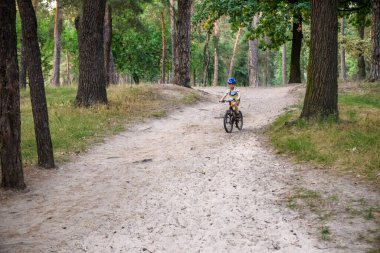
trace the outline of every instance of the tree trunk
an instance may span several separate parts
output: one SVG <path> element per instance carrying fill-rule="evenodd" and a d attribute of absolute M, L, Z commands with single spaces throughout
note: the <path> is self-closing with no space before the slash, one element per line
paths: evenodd
<path fill-rule="evenodd" d="M 70 69 L 70 61 L 68 52 L 66 49 L 66 85 L 71 85 Z"/>
<path fill-rule="evenodd" d="M 364 80 L 366 77 L 365 60 L 363 54 L 360 54 L 358 58 L 358 80 Z M 361 40 L 364 40 L 364 30 L 365 28 L 364 21 L 363 21 L 359 24 L 358 29 L 358 33 Z"/>
<path fill-rule="evenodd" d="M 109 3 L 106 4 L 104 19 L 104 42 L 103 46 L 104 60 L 104 67 L 105 73 L 106 83 L 107 87 L 110 83 L 110 55 L 112 40 L 112 9 Z"/>
<path fill-rule="evenodd" d="M 161 20 L 162 38 L 162 49 L 161 66 L 161 82 L 163 85 L 166 81 L 166 75 L 165 77 L 166 71 L 166 65 L 165 61 L 166 57 L 166 42 L 165 29 L 164 14 L 165 13 L 161 12 Z"/>
<path fill-rule="evenodd" d="M 38 0 L 33 0 L 33 7 L 35 11 L 36 12 L 37 12 L 38 2 Z"/>
<path fill-rule="evenodd" d="M 21 136 L 20 105 L 20 99 L 18 79 L 17 47 L 16 28 L 16 9 L 14 0 L 3 0 L 0 4 L 0 67 L 0 141 L 1 145 L 0 149 L 1 171 L 2 175 L 1 186 L 5 188 L 22 189 L 26 187 L 24 181 L 23 171 L 21 157 L 21 146 L 20 148 Z"/>
<path fill-rule="evenodd" d="M 23 39 L 25 40 L 27 65 L 30 84 L 30 91 L 34 124 L 38 156 L 38 165 L 45 168 L 55 168 L 53 153 L 53 150 L 50 132 L 47 106 L 45 94 L 44 81 L 42 72 L 41 57 L 37 34 L 37 21 L 31 0 L 17 0 L 21 18 Z"/>
<path fill-rule="evenodd" d="M 193 87 L 197 86 L 196 85 L 196 70 L 194 67 L 193 74 Z"/>
<path fill-rule="evenodd" d="M 76 18 L 76 25 L 78 37 L 79 55 L 79 82 L 77 94 L 75 102 L 78 106 L 88 107 L 100 103 L 107 104 L 106 79 L 104 65 L 103 38 L 105 7 L 105 1 L 99 0 L 83 0 L 81 16 Z"/>
<path fill-rule="evenodd" d="M 214 24 L 214 34 L 213 38 L 214 50 L 214 72 L 213 77 L 212 86 L 216 86 L 218 85 L 219 69 L 219 48 L 220 30 L 219 21 L 217 20 Z"/>
<path fill-rule="evenodd" d="M 118 82 L 118 76 L 115 69 L 114 59 L 113 54 L 111 49 L 110 51 L 110 67 L 109 71 L 110 79 L 110 84 L 117 84 Z"/>
<path fill-rule="evenodd" d="M 269 62 L 270 54 L 269 56 L 270 52 L 268 48 L 265 52 L 265 86 L 269 86 L 270 75 L 269 72 L 270 72 L 269 69 Z M 267 41 L 267 38 L 266 39 Z"/>
<path fill-rule="evenodd" d="M 254 40 L 249 40 L 249 86 L 254 87 L 258 87 L 259 81 L 258 72 L 259 74 L 258 67 L 258 60 L 259 56 L 258 51 L 258 40 L 256 39 Z M 256 28 L 258 24 L 258 16 L 256 15 L 253 17 L 252 28 Z"/>
<path fill-rule="evenodd" d="M 242 28 L 239 28 L 238 33 L 237 33 L 235 42 L 232 56 L 230 63 L 228 74 L 228 78 L 230 78 L 232 76 L 233 72 L 234 62 L 237 51 L 238 46 L 239 42 L 239 38 L 240 38 L 242 32 Z"/>
<path fill-rule="evenodd" d="M 19 79 L 20 81 L 20 87 L 24 89 L 26 89 L 26 85 L 27 77 L 28 74 L 27 71 L 26 55 L 24 42 L 23 37 L 21 32 L 21 54 L 20 59 L 21 57 L 20 70 L 21 68 L 20 73 Z M 37 13 L 38 1 L 39 0 L 33 0 L 33 7 L 35 11 L 35 13 Z"/>
<path fill-rule="evenodd" d="M 301 83 L 300 59 L 302 43 L 303 36 L 302 29 L 302 17 L 300 14 L 299 16 L 295 16 L 294 19 L 297 19 L 298 22 L 293 23 L 293 28 L 292 32 L 293 32 L 292 44 L 291 55 L 290 72 L 289 83 Z"/>
<path fill-rule="evenodd" d="M 203 52 L 203 72 L 202 81 L 202 85 L 204 88 L 207 84 L 207 78 L 209 63 L 210 60 L 208 46 L 209 44 L 210 34 L 211 33 L 207 32 L 206 37 L 206 39 Z"/>
<path fill-rule="evenodd" d="M 19 76 L 20 88 L 25 89 L 26 89 L 27 71 L 26 61 L 25 57 L 26 57 L 25 47 L 25 43 L 22 37 L 22 33 L 21 35 L 21 53 L 20 60 L 21 58 L 20 67 L 20 74 Z"/>
<path fill-rule="evenodd" d="M 337 0 L 311 0 L 311 42 L 308 75 L 307 88 L 301 117 L 307 119 L 316 118 L 320 117 L 325 118 L 332 116 L 338 119 L 338 107 L 337 103 L 338 99 L 338 87 L 337 82 L 338 68 L 337 55 L 338 51 L 337 34 L 338 30 L 337 5 Z"/>
<path fill-rule="evenodd" d="M 287 78 L 285 77 L 287 77 L 286 72 L 286 44 L 284 44 L 282 50 L 282 77 L 283 85 L 287 84 L 286 83 Z"/>
<path fill-rule="evenodd" d="M 371 65 L 371 69 L 369 75 L 369 81 L 372 82 L 380 80 L 380 1 L 378 0 L 371 0 L 372 22 L 372 30 L 371 34 L 372 48 Z"/>
<path fill-rule="evenodd" d="M 133 73 L 132 76 L 133 80 L 136 85 L 138 85 L 140 82 L 139 76 L 135 73 Z"/>
<path fill-rule="evenodd" d="M 345 55 L 345 49 L 342 45 L 341 48 L 341 70 L 342 80 L 345 81 L 347 80 L 346 68 Z M 343 16 L 341 19 L 341 33 L 343 37 L 345 34 L 345 20 Z"/>
<path fill-rule="evenodd" d="M 174 73 L 176 73 L 176 69 L 175 71 L 176 65 L 176 43 L 176 39 L 175 14 L 175 7 L 174 9 L 175 0 L 170 0 L 170 4 L 169 8 L 170 16 L 171 36 L 171 43 L 172 61 L 172 69 L 173 77 L 171 81 L 174 82 Z"/>
<path fill-rule="evenodd" d="M 62 9 L 61 2 L 60 0 L 56 0 L 56 13 L 55 17 L 54 36 L 54 55 L 53 74 L 50 84 L 57 87 L 60 86 L 60 74 L 61 54 L 61 42 L 62 22 Z"/>
<path fill-rule="evenodd" d="M 191 22 L 191 12 L 192 0 L 178 0 L 178 17 L 176 29 L 176 54 L 175 83 L 178 85 L 190 88 L 190 46 Z"/>

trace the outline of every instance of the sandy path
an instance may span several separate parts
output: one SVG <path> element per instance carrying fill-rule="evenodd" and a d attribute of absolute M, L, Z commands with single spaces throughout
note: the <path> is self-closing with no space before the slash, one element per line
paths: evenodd
<path fill-rule="evenodd" d="M 56 171 L 44 172 L 44 178 L 35 178 L 28 182 L 31 191 L 25 193 L 7 193 L 7 198 L 0 201 L 0 252 L 218 252 L 365 252 L 370 246 L 366 241 L 356 242 L 357 229 L 374 228 L 375 224 L 360 218 L 350 218 L 351 225 L 344 217 L 332 221 L 338 228 L 334 240 L 326 242 L 319 239 L 318 228 L 313 221 L 286 207 L 281 199 L 296 185 L 306 185 L 323 188 L 328 192 L 344 193 L 348 188 L 353 199 L 365 195 L 368 202 L 379 203 L 379 196 L 344 179 L 338 181 L 322 171 L 307 171 L 275 155 L 263 146 L 258 129 L 284 110 L 286 106 L 296 103 L 295 96 L 289 93 L 290 87 L 271 89 L 242 89 L 244 101 L 241 108 L 245 115 L 244 130 L 230 134 L 224 132 L 221 118 L 226 106 L 209 102 L 181 109 L 164 119 L 151 121 L 131 127 L 125 132 L 110 138 L 74 161 L 66 164 Z M 220 89 L 207 89 L 212 94 L 221 93 Z"/>

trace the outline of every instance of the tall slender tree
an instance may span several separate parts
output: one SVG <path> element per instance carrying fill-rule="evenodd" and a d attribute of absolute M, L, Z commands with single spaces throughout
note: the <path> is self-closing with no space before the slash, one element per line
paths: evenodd
<path fill-rule="evenodd" d="M 285 85 L 287 81 L 286 70 L 286 44 L 284 44 L 282 48 L 282 81 L 284 85 Z"/>
<path fill-rule="evenodd" d="M 111 4 L 107 3 L 105 8 L 104 23 L 104 40 L 103 44 L 104 62 L 104 66 L 106 81 L 106 82 L 107 87 L 110 83 L 110 78 L 111 80 L 110 73 L 110 65 L 111 55 L 112 35 L 112 9 Z"/>
<path fill-rule="evenodd" d="M 61 0 L 56 0 L 56 11 L 55 15 L 54 36 L 54 53 L 53 57 L 54 61 L 53 66 L 53 73 L 51 81 L 50 80 L 51 85 L 56 86 L 60 86 L 60 76 L 61 54 L 61 43 L 62 21 L 62 9 Z"/>
<path fill-rule="evenodd" d="M 300 60 L 301 52 L 303 35 L 302 30 L 302 23 L 303 19 L 301 15 L 302 14 L 300 14 L 293 17 L 293 25 L 292 34 L 293 32 L 291 55 L 290 70 L 289 83 L 301 83 L 301 79 Z"/>
<path fill-rule="evenodd" d="M 372 43 L 371 67 L 371 69 L 369 75 L 369 81 L 373 82 L 374 81 L 380 80 L 380 1 L 378 0 L 371 0 L 372 23 L 371 39 Z"/>
<path fill-rule="evenodd" d="M 228 72 L 228 78 L 232 76 L 233 72 L 235 58 L 237 51 L 240 37 L 242 33 L 242 28 L 239 28 L 238 32 L 237 33 L 233 50 L 233 53 L 231 57 L 230 64 Z"/>
<path fill-rule="evenodd" d="M 219 47 L 220 33 L 220 29 L 219 20 L 217 20 L 214 24 L 214 33 L 213 37 L 214 51 L 214 72 L 213 77 L 212 86 L 216 86 L 218 85 L 219 73 Z"/>
<path fill-rule="evenodd" d="M 26 55 L 24 41 L 21 33 L 21 45 L 20 64 L 20 70 L 19 77 L 20 87 L 24 89 L 26 88 L 27 76 L 27 70 Z M 33 8 L 37 14 L 38 0 L 33 0 Z"/>
<path fill-rule="evenodd" d="M 311 42 L 309 62 L 307 88 L 301 117 L 307 119 L 322 117 L 323 118 L 331 116 L 338 119 L 338 106 L 337 79 L 338 69 L 337 56 L 338 50 L 337 35 L 338 29 L 337 6 L 337 0 L 311 0 Z"/>
<path fill-rule="evenodd" d="M 165 83 L 166 79 L 166 43 L 165 28 L 165 24 L 164 13 L 165 12 L 161 11 L 161 21 L 162 39 L 162 47 L 161 64 L 161 82 L 162 84 Z"/>
<path fill-rule="evenodd" d="M 169 3 L 170 22 L 171 32 L 171 43 L 172 61 L 172 73 L 176 73 L 176 71 L 175 69 L 177 65 L 175 61 L 176 61 L 176 27 L 175 16 L 176 18 L 175 11 L 175 0 L 170 0 Z M 174 79 L 173 77 L 172 79 Z"/>
<path fill-rule="evenodd" d="M 360 80 L 364 80 L 366 77 L 366 69 L 364 55 L 361 53 L 358 58 L 358 79 Z M 363 40 L 364 40 L 365 21 L 365 16 L 363 20 L 358 24 L 358 34 L 360 39 Z"/>
<path fill-rule="evenodd" d="M 2 174 L 1 183 L 2 187 L 9 188 L 21 189 L 25 188 L 21 157 L 21 149 L 20 144 L 21 140 L 20 99 L 18 79 L 17 47 L 16 30 L 16 9 L 14 0 L 2 0 L 0 3 L 0 87 L 0 147 L 1 173 Z"/>
<path fill-rule="evenodd" d="M 347 79 L 346 63 L 345 58 L 345 50 L 344 46 L 341 46 L 340 54 L 341 60 L 341 77 L 343 81 L 346 81 Z M 343 16 L 341 19 L 341 33 L 343 37 L 345 34 L 345 19 Z"/>
<path fill-rule="evenodd" d="M 69 54 L 67 49 L 66 52 L 66 75 L 65 82 L 67 85 L 71 85 L 70 69 L 70 59 Z"/>
<path fill-rule="evenodd" d="M 53 150 L 50 132 L 47 106 L 45 94 L 44 81 L 41 63 L 41 57 L 37 34 L 37 22 L 35 12 L 31 0 L 17 0 L 21 18 L 22 26 L 22 34 L 25 45 L 26 61 L 28 71 L 32 109 L 37 146 L 38 160 L 38 165 L 45 168 L 55 168 Z"/>
<path fill-rule="evenodd" d="M 104 40 L 103 35 L 104 25 L 105 5 L 106 5 L 104 0 L 83 0 L 82 7 L 81 16 L 76 18 L 75 24 L 77 29 L 79 50 L 79 83 L 75 103 L 79 106 L 87 107 L 99 103 L 107 104 L 106 80 L 104 64 L 104 57 L 103 44 Z"/>
<path fill-rule="evenodd" d="M 259 49 L 258 44 L 258 40 L 256 39 L 254 40 L 249 40 L 249 85 L 253 87 L 258 87 L 259 82 L 258 69 L 258 61 L 259 55 L 258 51 Z M 258 21 L 258 17 L 256 14 L 253 18 L 252 25 L 253 30 L 257 27 Z"/>
<path fill-rule="evenodd" d="M 182 86 L 190 88 L 190 45 L 191 23 L 191 9 L 193 0 L 178 0 L 178 17 L 176 23 L 176 40 L 175 65 L 176 63 L 175 72 L 175 77 L 174 79 L 176 84 Z"/>
<path fill-rule="evenodd" d="M 209 47 L 209 42 L 211 34 L 210 32 L 207 32 L 206 37 L 203 53 L 203 68 L 202 85 L 206 87 L 207 81 L 208 72 L 210 60 Z"/>
<path fill-rule="evenodd" d="M 26 89 L 27 73 L 26 59 L 25 44 L 21 34 L 21 48 L 20 61 L 20 65 L 19 82 L 20 88 L 25 89 Z"/>

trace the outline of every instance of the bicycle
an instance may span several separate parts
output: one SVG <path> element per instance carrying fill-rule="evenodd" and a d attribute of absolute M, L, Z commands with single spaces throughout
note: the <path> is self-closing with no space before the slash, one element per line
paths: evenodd
<path fill-rule="evenodd" d="M 232 102 L 236 100 L 232 99 L 226 99 L 221 101 L 222 102 L 228 102 L 229 104 L 229 109 L 225 111 L 224 118 L 223 124 L 224 122 L 224 128 L 227 133 L 231 133 L 235 123 L 235 125 L 239 131 L 241 131 L 243 127 L 243 115 L 241 111 L 239 109 L 239 113 L 235 113 L 237 112 L 232 108 Z"/>

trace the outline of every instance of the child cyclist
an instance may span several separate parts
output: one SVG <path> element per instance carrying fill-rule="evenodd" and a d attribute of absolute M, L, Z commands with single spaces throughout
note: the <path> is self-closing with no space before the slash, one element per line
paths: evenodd
<path fill-rule="evenodd" d="M 229 78 L 228 81 L 228 86 L 229 88 L 224 95 L 219 101 L 219 102 L 223 102 L 223 101 L 227 96 L 229 99 L 233 99 L 233 101 L 231 103 L 231 107 L 234 108 L 235 112 L 238 113 L 239 113 L 238 107 L 240 103 L 240 95 L 239 90 L 235 87 L 236 83 L 236 82 L 235 78 Z"/>

